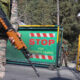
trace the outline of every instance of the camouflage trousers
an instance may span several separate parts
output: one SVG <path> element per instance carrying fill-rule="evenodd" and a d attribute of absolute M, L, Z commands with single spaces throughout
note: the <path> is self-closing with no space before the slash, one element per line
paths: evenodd
<path fill-rule="evenodd" d="M 0 79 L 4 79 L 3 78 L 5 75 L 5 69 L 6 59 L 5 55 L 6 57 L 6 48 L 7 38 L 0 38 Z"/>
<path fill-rule="evenodd" d="M 68 55 L 67 57 L 66 52 L 63 52 L 62 54 L 61 61 L 62 65 L 64 61 L 65 67 L 68 67 L 68 63 L 67 65 L 68 59 Z"/>

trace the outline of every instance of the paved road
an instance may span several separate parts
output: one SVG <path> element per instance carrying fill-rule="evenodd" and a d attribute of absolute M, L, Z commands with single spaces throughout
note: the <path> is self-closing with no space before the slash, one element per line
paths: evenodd
<path fill-rule="evenodd" d="M 4 80 L 80 80 L 80 72 L 77 72 L 74 68 L 70 67 L 68 68 L 62 67 L 53 71 L 49 70 L 46 68 L 38 68 L 40 67 L 36 68 L 38 71 L 40 75 L 39 79 L 38 76 L 37 78 L 32 68 L 28 66 L 14 65 L 7 64 L 6 67 L 6 74 L 4 78 Z"/>

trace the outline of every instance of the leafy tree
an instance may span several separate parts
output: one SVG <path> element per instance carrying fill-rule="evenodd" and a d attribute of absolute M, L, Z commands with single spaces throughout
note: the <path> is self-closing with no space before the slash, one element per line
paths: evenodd
<path fill-rule="evenodd" d="M 18 0 L 19 8 L 18 7 L 19 11 L 19 19 L 25 23 L 28 24 L 34 24 L 38 25 L 36 24 L 43 25 L 52 24 L 56 25 L 57 23 L 57 7 L 56 3 L 57 5 L 56 1 L 58 0 L 21 0 L 21 3 L 20 0 Z M 68 41 L 70 56 L 72 56 L 72 59 L 75 59 L 75 56 L 77 53 L 78 36 L 80 32 L 80 22 L 78 18 L 77 17 L 78 12 L 80 12 L 80 0 L 59 0 L 60 2 L 60 25 L 63 26 L 64 29 L 63 34 L 64 32 L 63 36 L 65 40 L 66 39 Z"/>

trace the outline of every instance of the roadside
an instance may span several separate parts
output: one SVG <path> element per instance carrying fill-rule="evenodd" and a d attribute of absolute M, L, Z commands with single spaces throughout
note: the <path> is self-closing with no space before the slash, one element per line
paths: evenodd
<path fill-rule="evenodd" d="M 38 71 L 40 75 L 40 77 L 38 78 L 31 67 L 29 66 L 14 65 L 8 64 L 6 66 L 6 74 L 4 80 L 80 80 L 80 72 L 76 71 L 75 66 L 76 65 L 72 63 L 68 63 L 70 64 L 68 68 L 67 68 L 63 66 L 57 69 L 53 70 L 53 71 L 46 68 L 42 68 L 38 67 L 36 68 Z"/>

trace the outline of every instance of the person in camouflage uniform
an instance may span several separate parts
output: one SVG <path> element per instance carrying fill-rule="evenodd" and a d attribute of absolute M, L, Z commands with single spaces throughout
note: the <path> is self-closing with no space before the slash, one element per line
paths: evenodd
<path fill-rule="evenodd" d="M 61 63 L 63 64 L 63 60 L 66 68 L 67 67 L 68 67 L 67 61 L 68 59 L 68 45 L 66 41 L 63 41 L 62 48 L 62 59 Z"/>
<path fill-rule="evenodd" d="M 18 25 L 17 21 L 18 17 L 17 6 L 17 0 L 0 0 L 0 5 L 3 10 L 8 17 L 10 21 L 13 26 L 14 29 L 15 27 L 16 31 L 18 29 Z M 5 69 L 6 59 L 5 55 L 6 51 L 6 48 L 7 38 L 0 25 L 0 80 L 3 79 L 4 75 L 5 77 Z M 12 41 L 11 37 L 10 40 Z M 10 16 L 10 14 L 11 14 L 11 15 Z"/>

